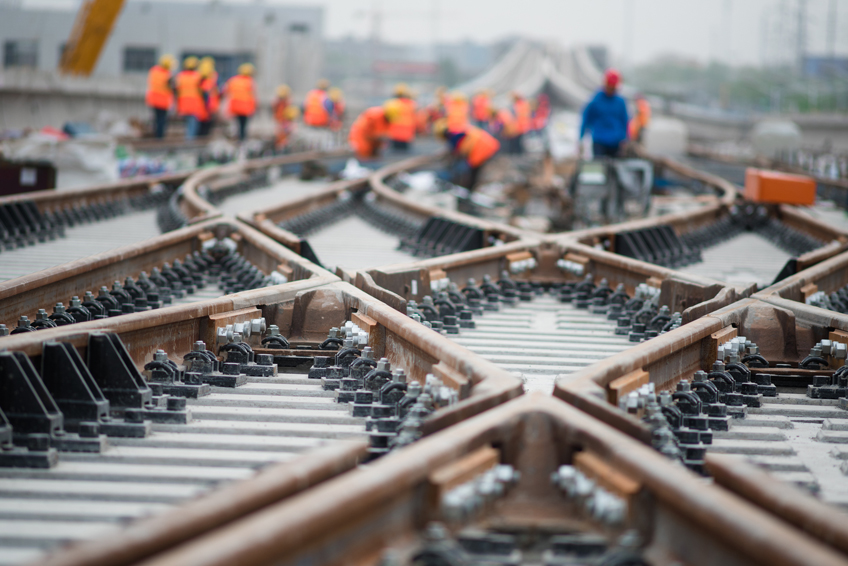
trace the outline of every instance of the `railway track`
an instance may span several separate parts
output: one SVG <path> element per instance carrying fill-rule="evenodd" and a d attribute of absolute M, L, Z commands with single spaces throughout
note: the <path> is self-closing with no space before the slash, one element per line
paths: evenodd
<path fill-rule="evenodd" d="M 806 274 L 822 274 L 814 282 L 827 295 L 848 284 L 837 276 L 848 238 L 841 230 L 788 207 L 739 212 L 734 187 L 721 178 L 664 160 L 659 164 L 716 192 L 696 210 L 562 235 L 535 234 L 439 208 L 409 197 L 397 173 L 435 167 L 430 155 L 390 164 L 366 179 L 335 182 L 321 188 L 290 178 L 301 162 L 340 160 L 341 154 L 295 154 L 209 168 L 156 189 L 158 212 L 145 211 L 87 225 L 93 227 L 145 215 L 174 231 L 0 284 L 2 321 L 17 320 L 104 285 L 113 297 L 124 296 L 110 284 L 170 269 L 171 306 L 155 304 L 162 288 L 118 302 L 117 315 L 2 337 L 5 382 L 52 383 L 45 344 L 73 359 L 80 382 L 96 383 L 111 404 L 105 413 L 74 415 L 66 401 L 66 431 L 28 429 L 27 413 L 10 400 L 2 403 L 17 445 L 0 454 L 19 465 L 0 469 L 0 554 L 6 563 L 99 564 L 239 563 L 265 564 L 310 559 L 326 562 L 370 548 L 367 560 L 408 560 L 428 544 L 471 553 L 503 543 L 513 559 L 558 563 L 587 543 L 599 555 L 627 550 L 650 562 L 672 555 L 691 564 L 771 563 L 772 554 L 753 555 L 744 540 L 767 530 L 782 542 L 772 550 L 790 565 L 815 555 L 823 563 L 842 563 L 848 538 L 836 526 L 800 520 L 745 480 L 754 473 L 726 454 L 743 454 L 770 472 L 756 484 L 776 491 L 780 481 L 815 489 L 832 506 L 845 502 L 835 479 L 843 460 L 811 447 L 811 436 L 842 438 L 840 401 L 805 397 L 808 374 L 777 367 L 777 395 L 711 436 L 706 459 L 683 458 L 697 472 L 713 472 L 717 485 L 704 492 L 704 485 L 641 445 L 651 443 L 651 429 L 640 420 L 648 409 L 618 403 L 649 382 L 668 390 L 710 364 L 724 343 L 712 335 L 730 328 L 756 342 L 770 364 L 797 365 L 818 341 L 848 328 L 842 317 L 799 302 L 815 295 Z M 464 511 L 458 494 L 440 508 L 414 502 L 427 484 L 442 494 L 488 470 L 494 461 L 522 472 L 517 482 L 501 481 L 509 495 L 480 514 Z M 562 465 L 573 466 L 623 498 L 626 520 L 608 524 L 581 515 L 581 506 L 548 479 Z M 96 355 L 113 347 L 145 401 L 128 404 L 101 375 Z M 87 191 L 82 198 L 119 201 L 152 192 L 153 180 L 129 187 Z M 426 517 L 450 524 L 441 535 L 405 518 L 411 508 L 427 508 Z M 550 521 L 547 535 L 534 547 L 523 534 L 539 512 Z M 747 237 L 777 237 L 781 247 L 738 252 Z M 551 391 L 579 409 L 538 395 L 487 411 L 526 391 Z M 300 543 L 277 533 L 296 513 L 303 519 Z M 834 511 L 797 495 L 798 506 L 832 520 Z M 549 430 L 520 450 L 517 430 Z M 201 370 L 193 361 L 198 340 L 213 353 Z M 355 470 L 355 464 L 381 456 L 393 446 L 404 451 Z M 693 556 L 682 541 L 714 549 L 710 556 Z M 634 517 L 653 517 L 655 532 L 631 532 L 646 523 Z M 530 463 L 541 454 L 558 454 L 535 471 Z M 366 360 L 360 374 L 344 367 L 355 357 Z M 556 438 L 572 439 L 556 453 L 545 446 Z M 348 540 L 359 539 L 318 552 L 326 540 Z M 646 506 L 635 493 L 647 493 L 660 505 Z M 45 215 L 58 205 L 34 199 Z M 48 250 L 48 241 L 15 251 Z M 452 471 L 465 479 L 439 485 Z M 150 364 L 167 358 L 183 367 Z M 751 271 L 751 254 L 764 263 Z M 78 541 L 44 558 L 45 551 Z M 731 226 L 734 238 L 718 237 Z M 68 244 L 78 237 L 66 227 Z"/>

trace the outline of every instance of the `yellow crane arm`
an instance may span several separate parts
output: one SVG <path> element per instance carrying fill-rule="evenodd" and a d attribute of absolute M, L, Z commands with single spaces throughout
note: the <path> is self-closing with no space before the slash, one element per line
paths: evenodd
<path fill-rule="evenodd" d="M 61 73 L 88 76 L 93 72 L 100 54 L 123 7 L 125 0 L 85 0 L 77 15 L 59 65 L 59 69 Z"/>

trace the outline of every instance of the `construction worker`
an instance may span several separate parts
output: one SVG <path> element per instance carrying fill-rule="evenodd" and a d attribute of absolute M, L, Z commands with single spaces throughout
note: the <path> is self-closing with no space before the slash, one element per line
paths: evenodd
<path fill-rule="evenodd" d="M 304 123 L 310 126 L 315 127 L 324 128 L 329 126 L 331 114 L 333 110 L 332 102 L 329 98 L 327 91 L 330 85 L 329 80 L 322 79 L 317 82 L 316 88 L 307 93 L 304 104 Z"/>
<path fill-rule="evenodd" d="M 369 108 L 359 115 L 352 125 L 349 134 L 349 143 L 360 159 L 371 159 L 379 156 L 383 140 L 388 134 L 390 127 L 385 108 L 380 106 Z"/>
<path fill-rule="evenodd" d="M 635 116 L 630 120 L 629 127 L 629 138 L 636 142 L 641 143 L 646 129 L 650 123 L 651 117 L 651 108 L 649 103 L 641 93 L 635 95 L 636 112 Z"/>
<path fill-rule="evenodd" d="M 229 79 L 225 85 L 224 90 L 229 99 L 229 113 L 237 118 L 238 126 L 238 138 L 242 141 L 246 139 L 248 119 L 256 112 L 256 97 L 253 76 L 255 69 L 253 65 L 248 62 L 239 66 L 237 75 Z"/>
<path fill-rule="evenodd" d="M 517 135 L 517 130 L 514 117 L 512 112 L 506 108 L 497 109 L 493 107 L 490 111 L 491 116 L 489 124 L 489 131 L 497 138 L 508 153 L 514 152 L 514 139 Z"/>
<path fill-rule="evenodd" d="M 448 96 L 445 103 L 446 109 L 447 129 L 449 133 L 455 133 L 464 132 L 469 124 L 469 105 L 467 97 L 464 93 L 457 91 Z"/>
<path fill-rule="evenodd" d="M 491 98 L 490 91 L 486 90 L 482 90 L 475 95 L 472 99 L 472 117 L 477 127 L 486 128 L 491 114 Z"/>
<path fill-rule="evenodd" d="M 200 85 L 201 77 L 197 70 L 198 62 L 197 57 L 189 56 L 184 59 L 181 72 L 176 77 L 177 108 L 179 116 L 184 117 L 186 130 L 185 135 L 185 140 L 192 140 L 197 136 L 200 123 L 208 118 L 208 114 Z"/>
<path fill-rule="evenodd" d="M 516 90 L 511 93 L 512 102 L 512 111 L 514 116 L 516 135 L 512 139 L 513 148 L 511 152 L 519 155 L 524 153 L 523 139 L 525 134 L 529 132 L 531 128 L 532 112 L 529 102 Z"/>
<path fill-rule="evenodd" d="M 170 55 L 163 55 L 159 60 L 157 65 L 153 66 L 148 73 L 146 99 L 146 105 L 153 109 L 154 136 L 159 139 L 164 138 L 167 124 L 168 112 L 173 104 L 174 98 L 171 70 L 174 65 L 174 58 Z"/>
<path fill-rule="evenodd" d="M 617 157 L 620 153 L 623 144 L 628 138 L 628 116 L 625 100 L 616 93 L 621 80 L 621 74 L 616 69 L 608 69 L 605 74 L 603 87 L 586 106 L 583 112 L 582 122 L 578 144 L 578 155 L 582 155 L 582 139 L 588 131 L 592 134 L 593 146 L 593 154 L 596 158 L 601 157 Z"/>
<path fill-rule="evenodd" d="M 287 147 L 291 135 L 294 130 L 294 122 L 297 118 L 299 114 L 299 110 L 296 106 L 292 104 L 290 99 L 291 93 L 290 88 L 286 85 L 281 85 L 277 87 L 275 100 L 273 104 L 273 113 L 276 126 L 276 133 L 275 146 L 277 150 L 283 150 Z"/>
<path fill-rule="evenodd" d="M 410 143 L 414 140 L 416 131 L 416 113 L 417 107 L 415 102 L 410 96 L 410 92 L 406 84 L 400 83 L 394 87 L 394 97 L 385 103 L 386 114 L 389 124 L 388 136 L 391 141 L 393 149 L 406 152 L 410 147 Z"/>
<path fill-rule="evenodd" d="M 442 120 L 434 126 L 434 133 L 447 141 L 453 155 L 461 159 L 468 169 L 468 175 L 467 188 L 471 191 L 475 190 L 480 171 L 500 149 L 500 143 L 490 134 L 481 128 L 468 124 L 462 132 L 450 132 L 446 122 Z"/>
<path fill-rule="evenodd" d="M 346 105 L 343 95 L 343 91 L 337 87 L 332 87 L 327 91 L 327 95 L 332 105 L 332 111 L 330 112 L 329 123 L 329 128 L 333 131 L 339 131 L 342 127 Z"/>
<path fill-rule="evenodd" d="M 201 81 L 200 85 L 206 105 L 207 111 L 207 116 L 206 120 L 200 122 L 199 131 L 198 133 L 200 137 L 207 137 L 211 132 L 216 117 L 220 107 L 220 95 L 218 83 L 218 74 L 215 68 L 215 62 L 213 57 L 205 57 L 200 60 L 198 71 L 201 77 Z"/>

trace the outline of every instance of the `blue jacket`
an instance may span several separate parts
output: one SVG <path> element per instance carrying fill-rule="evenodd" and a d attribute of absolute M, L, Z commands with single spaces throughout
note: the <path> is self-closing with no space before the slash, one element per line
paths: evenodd
<path fill-rule="evenodd" d="M 602 90 L 597 93 L 584 109 L 580 134 L 580 140 L 584 137 L 587 131 L 592 133 L 593 142 L 608 146 L 617 146 L 628 137 L 628 128 L 629 120 L 625 100 L 618 95 L 609 96 Z"/>

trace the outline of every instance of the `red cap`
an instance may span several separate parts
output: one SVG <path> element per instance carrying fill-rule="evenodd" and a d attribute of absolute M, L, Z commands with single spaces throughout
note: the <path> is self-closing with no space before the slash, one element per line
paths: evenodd
<path fill-rule="evenodd" d="M 614 69 L 608 69 L 605 73 L 605 82 L 606 86 L 613 87 L 617 87 L 621 80 L 621 75 L 618 70 Z"/>

